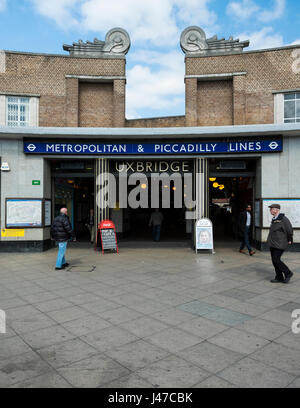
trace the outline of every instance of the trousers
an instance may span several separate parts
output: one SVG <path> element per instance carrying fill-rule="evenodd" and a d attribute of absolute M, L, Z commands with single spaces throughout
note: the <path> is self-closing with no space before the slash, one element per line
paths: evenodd
<path fill-rule="evenodd" d="M 281 261 L 281 257 L 284 251 L 284 250 L 271 247 L 270 249 L 273 266 L 274 266 L 276 275 L 276 279 L 281 280 L 285 279 L 291 272 L 287 265 L 285 264 Z"/>
<path fill-rule="evenodd" d="M 245 244 L 247 248 L 250 253 L 251 249 L 251 248 L 249 240 L 249 227 L 247 226 L 246 225 L 243 237 L 240 248 L 240 250 L 243 250 L 245 246 Z"/>
<path fill-rule="evenodd" d="M 159 241 L 160 239 L 161 225 L 156 225 L 158 226 L 153 226 L 152 231 L 152 237 L 154 241 Z"/>
<path fill-rule="evenodd" d="M 56 262 L 56 267 L 61 268 L 66 262 L 65 258 L 65 254 L 67 246 L 67 241 L 63 242 L 58 242 L 58 252 Z"/>

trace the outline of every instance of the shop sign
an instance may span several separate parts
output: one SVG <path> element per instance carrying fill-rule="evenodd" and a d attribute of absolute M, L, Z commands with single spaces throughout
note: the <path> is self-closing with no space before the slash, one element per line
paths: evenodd
<path fill-rule="evenodd" d="M 211 142 L 171 143 L 143 143 L 139 144 L 131 143 L 65 143 L 43 142 L 24 142 L 24 153 L 31 154 L 68 155 L 192 155 L 224 153 L 251 153 L 274 152 L 278 152 L 282 151 L 282 139 L 269 139 L 267 140 L 251 140 L 245 141 Z"/>

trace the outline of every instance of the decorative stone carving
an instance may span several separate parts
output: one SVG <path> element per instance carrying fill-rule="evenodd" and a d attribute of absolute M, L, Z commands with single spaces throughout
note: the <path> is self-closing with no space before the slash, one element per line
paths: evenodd
<path fill-rule="evenodd" d="M 222 39 L 218 39 L 217 36 L 207 39 L 204 31 L 200 27 L 194 26 L 190 26 L 183 31 L 180 38 L 180 44 L 182 49 L 185 54 L 190 55 L 214 55 L 225 54 L 238 53 L 242 52 L 244 48 L 249 46 L 249 41 L 240 42 L 239 38 L 235 40 L 231 36 L 228 40 Z"/>
<path fill-rule="evenodd" d="M 113 28 L 106 33 L 105 41 L 101 41 L 95 38 L 93 42 L 88 41 L 84 42 L 80 40 L 72 45 L 68 45 L 64 44 L 63 49 L 69 52 L 71 56 L 77 56 L 90 57 L 103 58 L 109 56 L 124 56 L 128 51 L 130 47 L 130 38 L 128 34 L 124 29 L 120 28 Z"/>

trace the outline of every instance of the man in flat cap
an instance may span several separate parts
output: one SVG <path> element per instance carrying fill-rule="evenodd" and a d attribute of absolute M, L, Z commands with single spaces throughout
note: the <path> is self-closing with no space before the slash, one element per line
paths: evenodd
<path fill-rule="evenodd" d="M 276 274 L 275 279 L 270 280 L 273 283 L 288 283 L 293 274 L 285 264 L 281 261 L 281 257 L 284 251 L 288 246 L 292 244 L 293 240 L 293 229 L 291 224 L 288 218 L 284 214 L 280 212 L 280 204 L 273 204 L 269 206 L 271 215 L 273 216 L 267 241 L 271 253 L 272 261 Z"/>

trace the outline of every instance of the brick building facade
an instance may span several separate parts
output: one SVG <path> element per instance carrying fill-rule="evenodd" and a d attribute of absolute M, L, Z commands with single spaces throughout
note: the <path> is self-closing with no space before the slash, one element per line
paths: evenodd
<path fill-rule="evenodd" d="M 291 160 L 300 148 L 300 123 L 300 76 L 296 59 L 299 54 L 300 46 L 293 46 L 255 51 L 242 51 L 249 43 L 236 40 L 219 40 L 215 37 L 208 39 L 199 27 L 188 27 L 182 34 L 180 43 L 185 56 L 185 116 L 136 119 L 125 119 L 126 90 L 126 54 L 130 46 L 130 39 L 125 30 L 119 29 L 110 30 L 104 42 L 97 40 L 93 42 L 79 43 L 63 47 L 70 55 L 56 55 L 6 51 L 0 51 L 0 153 L 2 162 L 10 161 L 17 165 L 10 174 L 2 172 L 1 189 L 1 229 L 7 228 L 5 200 L 9 197 L 36 196 L 51 199 L 53 192 L 49 186 L 51 177 L 51 164 L 45 155 L 32 157 L 21 152 L 23 140 L 37 140 L 46 135 L 48 139 L 75 140 L 106 139 L 111 141 L 125 139 L 129 141 L 132 134 L 136 134 L 140 142 L 157 138 L 178 141 L 188 137 L 199 142 L 205 138 L 209 141 L 218 137 L 221 142 L 234 135 L 239 142 L 249 136 L 265 138 L 277 136 L 283 138 L 283 152 L 270 155 L 256 154 L 255 171 L 256 184 L 253 195 L 253 202 L 266 198 L 291 199 L 300 199 L 300 191 L 293 178 L 300 173 L 299 165 Z M 0 242 L 41 241 L 49 240 L 49 228 L 34 231 L 27 231 L 24 238 L 8 239 L 2 235 Z M 42 179 L 40 190 L 21 188 L 22 169 L 34 177 Z M 255 238 L 260 245 L 265 242 L 266 230 L 263 225 L 256 225 Z M 199 208 L 205 208 L 199 216 L 209 216 L 206 196 Z M 205 155 L 188 157 L 192 160 L 206 160 L 208 164 L 214 162 Z M 18 188 L 8 187 L 6 183 L 10 183 L 12 174 L 16 176 Z M 275 178 L 274 184 L 267 173 L 269 166 L 273 167 Z M 296 102 L 294 118 L 291 112 L 292 102 Z M 41 174 L 34 176 L 35 164 Z M 98 157 L 91 155 L 92 160 L 105 160 Z M 87 132 L 80 128 L 96 129 Z M 61 159 L 68 158 L 62 154 Z M 112 129 L 111 134 L 106 130 Z"/>

